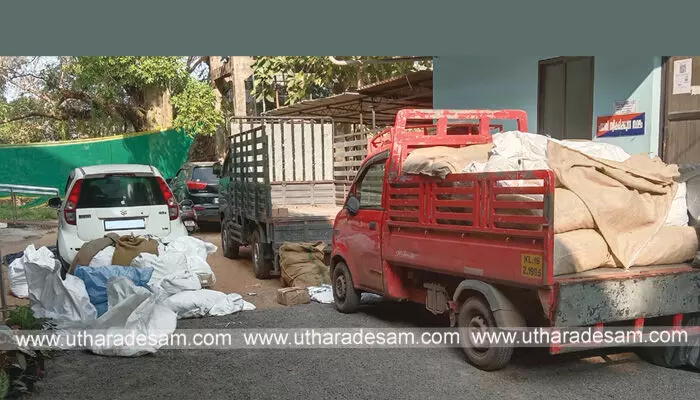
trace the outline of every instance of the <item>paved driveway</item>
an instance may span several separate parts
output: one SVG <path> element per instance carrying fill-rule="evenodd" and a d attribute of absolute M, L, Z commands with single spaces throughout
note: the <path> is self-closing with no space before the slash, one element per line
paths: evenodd
<path fill-rule="evenodd" d="M 210 398 L 389 399 L 463 398 L 486 399 L 603 399 L 697 399 L 700 392 L 700 373 L 666 369 L 651 365 L 628 353 L 612 355 L 613 361 L 608 362 L 597 356 L 583 358 L 579 355 L 551 357 L 539 351 L 517 351 L 512 365 L 501 371 L 483 372 L 468 365 L 459 349 L 437 348 L 433 349 L 340 349 L 282 350 L 276 349 L 238 350 L 162 350 L 153 355 L 134 359 L 102 357 L 83 352 L 69 352 L 50 361 L 47 366 L 48 376 L 40 385 L 34 397 L 50 399 L 63 398 Z M 357 314 L 345 315 L 338 313 L 329 305 L 312 304 L 239 313 L 226 317 L 180 321 L 180 328 L 261 328 L 274 327 L 297 328 L 428 326 L 442 322 L 432 319 L 419 309 L 407 304 L 386 303 L 367 307 Z"/>

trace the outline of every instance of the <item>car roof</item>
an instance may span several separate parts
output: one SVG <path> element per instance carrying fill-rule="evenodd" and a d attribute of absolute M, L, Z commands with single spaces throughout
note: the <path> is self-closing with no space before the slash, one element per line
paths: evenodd
<path fill-rule="evenodd" d="M 96 165 L 80 167 L 75 169 L 76 172 L 84 176 L 89 175 L 95 175 L 113 173 L 139 173 L 152 174 L 156 176 L 160 176 L 160 173 L 157 168 L 149 165 L 135 164 L 105 164 L 103 165 Z"/>

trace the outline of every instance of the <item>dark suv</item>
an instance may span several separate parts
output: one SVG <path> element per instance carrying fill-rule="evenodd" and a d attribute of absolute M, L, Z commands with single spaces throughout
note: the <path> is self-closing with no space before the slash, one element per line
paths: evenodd
<path fill-rule="evenodd" d="M 191 162 L 183 165 L 178 172 L 176 176 L 169 181 L 169 183 L 179 203 L 187 199 L 192 200 L 197 216 L 198 222 L 219 222 L 219 179 L 213 172 L 213 166 L 216 162 Z"/>

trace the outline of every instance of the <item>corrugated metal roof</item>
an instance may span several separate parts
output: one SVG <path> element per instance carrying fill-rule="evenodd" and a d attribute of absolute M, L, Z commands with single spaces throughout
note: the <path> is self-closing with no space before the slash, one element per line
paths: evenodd
<path fill-rule="evenodd" d="M 265 116 L 304 116 L 308 117 L 317 116 L 332 117 L 336 122 L 361 123 L 371 125 L 373 116 L 378 126 L 392 123 L 398 110 L 405 108 L 432 108 L 432 71 L 419 71 L 361 87 L 356 91 L 348 92 L 324 98 L 303 101 L 292 105 L 278 108 L 264 113 Z"/>

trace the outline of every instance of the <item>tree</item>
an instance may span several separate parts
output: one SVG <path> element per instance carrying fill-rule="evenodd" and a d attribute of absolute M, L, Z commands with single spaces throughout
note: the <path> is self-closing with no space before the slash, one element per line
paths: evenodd
<path fill-rule="evenodd" d="M 0 139 L 11 142 L 64 139 L 74 137 L 77 133 L 89 136 L 104 136 L 122 132 L 151 130 L 171 127 L 184 128 L 191 134 L 212 134 L 224 118 L 215 108 L 212 88 L 200 81 L 203 57 L 161 57 L 125 56 L 121 57 L 3 57 L 0 66 L 0 85 L 4 85 L 2 92 L 11 95 L 4 101 L 0 100 Z M 191 73 L 199 71 L 197 78 Z"/>
<path fill-rule="evenodd" d="M 275 101 L 276 84 L 281 81 L 285 86 L 287 94 L 286 104 L 293 104 L 307 98 L 314 94 L 318 97 L 341 93 L 351 88 L 371 83 L 417 70 L 416 63 L 410 62 L 371 63 L 381 57 L 351 57 L 349 60 L 362 63 L 355 66 L 338 65 L 332 62 L 328 57 L 314 56 L 303 57 L 285 56 L 265 56 L 256 58 L 253 68 L 254 74 L 254 95 L 258 101 L 266 100 L 271 103 Z M 431 65 L 431 61 L 419 61 L 418 66 L 427 67 Z"/>

